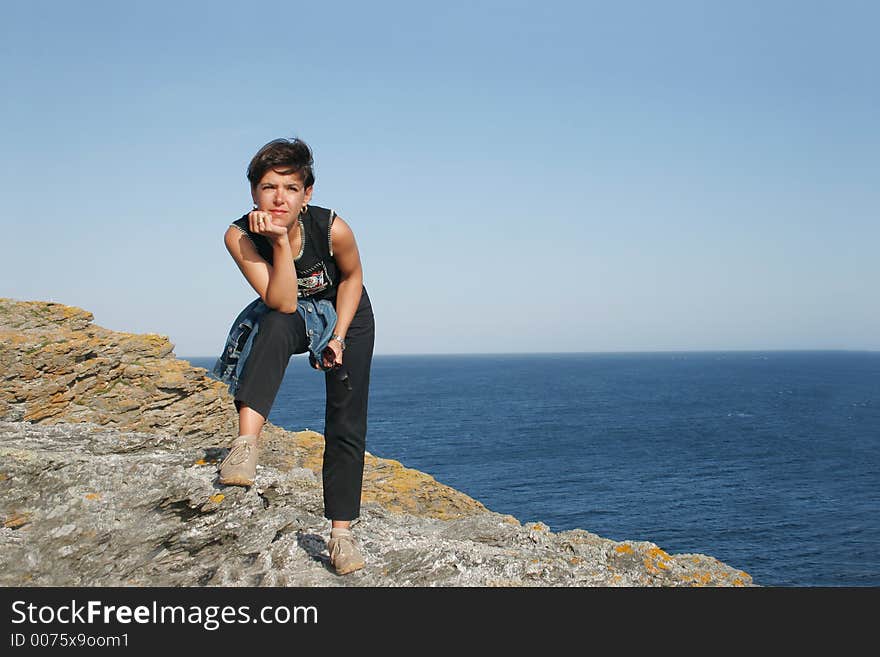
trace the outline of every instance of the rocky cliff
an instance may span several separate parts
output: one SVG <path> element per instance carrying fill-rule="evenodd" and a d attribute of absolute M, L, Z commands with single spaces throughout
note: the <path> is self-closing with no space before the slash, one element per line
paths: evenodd
<path fill-rule="evenodd" d="M 368 561 L 365 570 L 341 578 L 327 567 L 326 539 L 329 523 L 323 518 L 320 469 L 324 439 L 314 431 L 288 431 L 267 422 L 257 484 L 250 489 L 218 485 L 216 468 L 237 428 L 234 407 L 225 386 L 173 354 L 173 346 L 164 335 L 119 333 L 94 325 L 88 311 L 55 303 L 0 298 L 0 586 L 576 586 L 752 586 L 750 575 L 702 554 L 669 554 L 649 542 L 616 542 L 582 530 L 553 532 L 543 523 L 527 523 L 493 512 L 472 498 L 398 462 L 366 455 L 362 515 L 353 527 Z"/>

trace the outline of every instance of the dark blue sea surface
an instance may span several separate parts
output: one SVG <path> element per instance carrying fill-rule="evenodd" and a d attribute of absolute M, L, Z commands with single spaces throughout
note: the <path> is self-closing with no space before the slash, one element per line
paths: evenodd
<path fill-rule="evenodd" d="M 649 540 L 670 553 L 704 553 L 751 574 L 756 584 L 771 586 L 879 586 L 880 577 L 880 352 L 728 352 L 455 356 L 376 356 L 373 361 L 367 449 L 375 455 L 398 460 L 474 497 L 494 511 L 510 514 L 523 521 L 543 521 L 555 531 L 581 528 L 614 540 Z M 324 375 L 310 369 L 306 358 L 297 355 L 292 360 L 269 421 L 291 430 L 312 429 L 323 433 Z M 210 369 L 213 359 L 195 359 L 191 362 Z"/>

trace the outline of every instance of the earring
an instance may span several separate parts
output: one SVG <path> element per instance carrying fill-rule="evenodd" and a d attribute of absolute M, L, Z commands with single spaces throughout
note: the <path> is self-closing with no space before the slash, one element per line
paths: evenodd
<path fill-rule="evenodd" d="M 256 210 L 257 209 L 257 205 L 255 204 L 253 204 L 253 210 Z"/>
<path fill-rule="evenodd" d="M 302 215 L 305 215 L 307 211 L 307 204 L 305 205 L 303 205 L 299 215 L 300 218 L 304 216 Z"/>

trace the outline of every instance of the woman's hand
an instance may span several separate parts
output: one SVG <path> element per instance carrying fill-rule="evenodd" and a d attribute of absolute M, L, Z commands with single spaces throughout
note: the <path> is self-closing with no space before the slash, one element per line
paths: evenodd
<path fill-rule="evenodd" d="M 342 363 L 342 346 L 337 340 L 331 340 L 322 352 L 322 364 L 325 369 L 336 368 L 341 367 Z M 316 364 L 315 369 L 319 369 Z"/>
<path fill-rule="evenodd" d="M 251 231 L 255 233 L 266 237 L 270 239 L 279 239 L 287 236 L 287 227 L 274 223 L 272 213 L 258 210 L 253 210 L 248 214 L 249 226 Z"/>

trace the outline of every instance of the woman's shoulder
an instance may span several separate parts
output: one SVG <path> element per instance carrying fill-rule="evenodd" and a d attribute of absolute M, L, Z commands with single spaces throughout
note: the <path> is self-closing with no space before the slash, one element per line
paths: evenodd
<path fill-rule="evenodd" d="M 310 237 L 310 243 L 323 245 L 319 249 L 325 256 L 333 257 L 333 250 L 331 230 L 334 222 L 335 212 L 331 209 L 326 208 L 309 204 L 307 210 L 305 222 L 306 226 L 306 230 Z"/>
<path fill-rule="evenodd" d="M 252 237 L 253 234 L 250 230 L 249 225 L 248 214 L 244 214 L 244 215 L 229 224 Z"/>
<path fill-rule="evenodd" d="M 305 223 L 311 228 L 316 230 L 321 233 L 329 233 L 335 214 L 335 210 L 309 204 L 305 217 L 303 218 Z"/>
<path fill-rule="evenodd" d="M 308 214 L 312 217 L 317 220 L 330 220 L 331 215 L 335 215 L 335 212 L 331 209 L 310 204 L 308 206 Z"/>
<path fill-rule="evenodd" d="M 251 232 L 250 222 L 249 222 L 246 214 L 240 217 L 228 225 L 231 228 L 236 228 L 249 237 L 253 240 L 256 235 Z"/>
<path fill-rule="evenodd" d="M 232 222 L 227 230 L 232 229 L 236 229 L 246 236 L 256 249 L 260 256 L 271 264 L 273 255 L 272 248 L 267 239 L 263 236 L 253 232 L 250 229 L 248 214 L 244 214 L 242 217 Z"/>

